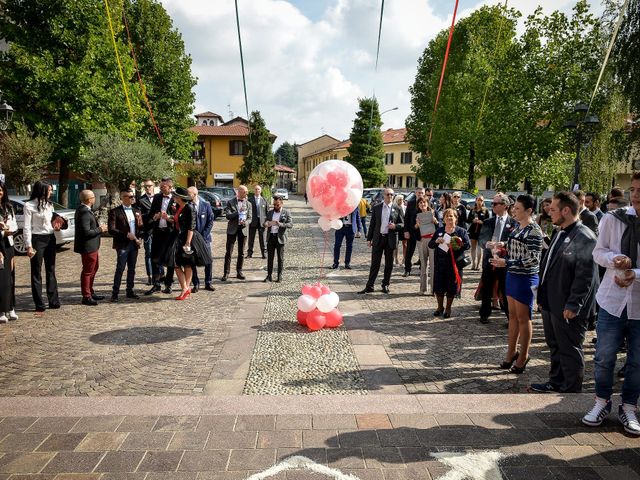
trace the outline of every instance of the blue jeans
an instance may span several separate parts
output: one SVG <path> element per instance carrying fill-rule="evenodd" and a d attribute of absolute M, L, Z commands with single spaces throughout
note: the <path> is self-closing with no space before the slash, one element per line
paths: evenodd
<path fill-rule="evenodd" d="M 334 265 L 339 265 L 340 252 L 343 240 L 346 238 L 346 244 L 345 265 L 349 265 L 351 260 L 354 236 L 353 228 L 351 224 L 343 225 L 345 226 L 335 232 L 334 257 L 333 261 Z"/>
<path fill-rule="evenodd" d="M 204 269 L 205 279 L 205 285 L 211 285 L 212 283 L 213 276 L 212 263 L 205 265 Z M 197 266 L 192 267 L 192 282 L 194 286 L 200 286 L 200 281 L 197 270 Z M 206 243 L 208 250 L 211 251 L 211 243 Z"/>
<path fill-rule="evenodd" d="M 623 403 L 636 405 L 640 394 L 640 320 L 628 320 L 626 308 L 623 312 L 621 317 L 617 317 L 600 308 L 597 324 L 597 339 L 595 357 L 595 371 L 596 395 L 603 399 L 609 399 L 612 395 L 614 379 L 614 373 L 617 355 L 625 337 L 627 338 L 627 363 L 621 396 Z"/>
<path fill-rule="evenodd" d="M 113 282 L 112 293 L 113 297 L 119 294 L 123 273 L 126 266 L 127 269 L 126 290 L 128 292 L 132 292 L 134 287 L 135 273 L 138 251 L 138 249 L 135 241 L 129 241 L 128 246 L 124 249 L 116 249 L 117 259 L 117 264 Z"/>
<path fill-rule="evenodd" d="M 366 217 L 361 217 L 361 221 L 364 235 L 366 236 L 367 234 L 367 228 L 366 221 L 367 217 L 365 216 Z"/>

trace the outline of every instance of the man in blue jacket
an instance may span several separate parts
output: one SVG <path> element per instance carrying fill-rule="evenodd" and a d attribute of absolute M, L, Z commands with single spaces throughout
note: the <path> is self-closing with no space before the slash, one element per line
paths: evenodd
<path fill-rule="evenodd" d="M 187 189 L 190 197 L 194 205 L 197 214 L 196 219 L 196 230 L 201 234 L 210 251 L 212 241 L 211 232 L 215 218 L 211 207 L 209 203 L 199 197 L 197 188 L 192 186 Z M 205 290 L 214 291 L 215 289 L 212 285 L 212 263 L 205 265 Z M 197 271 L 197 267 L 194 267 L 192 280 L 193 284 L 192 292 L 197 292 L 200 287 L 200 280 Z"/>
<path fill-rule="evenodd" d="M 342 217 L 343 227 L 335 231 L 334 256 L 332 268 L 337 269 L 339 265 L 340 252 L 343 240 L 346 239 L 345 269 L 351 269 L 350 264 L 354 238 L 356 233 L 362 231 L 362 225 L 358 206 L 350 215 Z"/>

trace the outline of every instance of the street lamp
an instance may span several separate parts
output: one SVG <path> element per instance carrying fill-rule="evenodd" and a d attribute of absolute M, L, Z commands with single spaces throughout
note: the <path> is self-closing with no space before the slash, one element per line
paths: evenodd
<path fill-rule="evenodd" d="M 397 107 L 394 107 L 390 109 L 388 109 L 380 113 L 380 117 L 381 116 L 386 113 L 392 111 L 398 110 L 399 107 L 395 106 Z"/>
<path fill-rule="evenodd" d="M 14 110 L 11 106 L 7 104 L 5 100 L 2 100 L 2 91 L 0 91 L 0 131 L 6 131 L 12 119 Z"/>
<path fill-rule="evenodd" d="M 589 108 L 585 103 L 581 102 L 574 106 L 573 113 L 577 114 L 577 120 L 571 120 L 564 123 L 564 128 L 575 129 L 576 149 L 576 155 L 574 165 L 573 187 L 579 185 L 580 163 L 580 157 L 583 139 L 583 135 L 587 134 L 595 128 L 600 123 L 598 117 L 595 115 L 587 115 Z"/>

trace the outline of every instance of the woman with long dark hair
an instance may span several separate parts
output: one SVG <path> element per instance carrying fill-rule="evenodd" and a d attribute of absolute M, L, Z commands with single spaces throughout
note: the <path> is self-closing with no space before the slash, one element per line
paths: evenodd
<path fill-rule="evenodd" d="M 0 260 L 0 323 L 7 323 L 8 320 L 17 320 L 18 316 L 15 312 L 15 265 L 13 241 L 13 236 L 17 230 L 17 224 L 15 214 L 7 192 L 6 184 L 0 181 L 0 254 L 2 258 Z"/>
<path fill-rule="evenodd" d="M 438 201 L 439 205 L 436 209 L 436 216 L 439 222 L 439 226 L 442 227 L 444 226 L 444 212 L 448 209 L 453 207 L 453 203 L 451 195 L 447 192 L 443 192 L 440 197 Z"/>
<path fill-rule="evenodd" d="M 53 205 L 50 199 L 52 188 L 50 184 L 40 181 L 36 181 L 32 188 L 30 199 L 24 204 L 24 225 L 23 230 L 25 246 L 27 250 L 27 254 L 31 260 L 31 288 L 36 312 L 44 312 L 46 308 L 42 294 L 42 282 L 41 271 L 43 260 L 45 265 L 46 279 L 46 289 L 49 308 L 54 309 L 60 308 L 57 281 L 55 273 L 56 245 L 55 231 L 61 228 L 60 222 L 56 222 L 55 226 L 51 223 L 54 216 Z"/>
<path fill-rule="evenodd" d="M 480 195 L 476 198 L 474 206 L 469 213 L 468 220 L 470 224 L 468 231 L 471 243 L 471 248 L 472 270 L 479 270 L 482 263 L 483 251 L 478 242 L 480 231 L 485 220 L 489 219 L 491 215 L 484 203 L 484 197 Z"/>

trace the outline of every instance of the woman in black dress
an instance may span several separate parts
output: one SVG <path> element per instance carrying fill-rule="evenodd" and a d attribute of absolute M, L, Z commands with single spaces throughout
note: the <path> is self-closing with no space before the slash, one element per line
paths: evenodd
<path fill-rule="evenodd" d="M 461 272 L 463 266 L 464 252 L 470 248 L 469 238 L 466 230 L 456 225 L 458 218 L 456 209 L 450 208 L 444 211 L 444 226 L 437 229 L 429 243 L 429 248 L 435 249 L 434 258 L 435 273 L 434 280 L 434 290 L 438 303 L 438 307 L 433 316 L 441 316 L 444 312 L 444 318 L 449 318 L 451 314 L 451 308 L 454 298 L 460 291 L 462 283 Z M 446 294 L 447 299 L 446 310 L 444 306 L 444 298 Z M 446 250 L 441 248 L 441 244 L 446 244 Z"/>
<path fill-rule="evenodd" d="M 14 211 L 8 195 L 7 189 L 4 182 L 0 182 L 0 254 L 2 257 L 0 260 L 0 323 L 7 323 L 8 320 L 17 320 L 18 317 L 15 312 L 15 272 L 14 268 L 15 262 L 14 258 L 13 235 L 17 230 L 17 225 Z"/>
<path fill-rule="evenodd" d="M 196 229 L 197 216 L 194 206 L 186 189 L 178 187 L 173 195 L 176 201 L 178 209 L 174 217 L 176 226 L 173 253 L 173 263 L 170 258 L 168 263 L 173 265 L 182 290 L 181 295 L 177 296 L 175 300 L 185 300 L 191 293 L 192 269 L 196 266 L 204 266 L 212 262 L 210 253 L 201 235 Z"/>
<path fill-rule="evenodd" d="M 490 219 L 490 213 L 484 203 L 484 197 L 480 195 L 476 198 L 474 208 L 469 212 L 468 221 L 470 224 L 468 232 L 471 243 L 472 270 L 479 270 L 482 263 L 483 252 L 478 243 L 480 231 L 485 220 Z"/>

